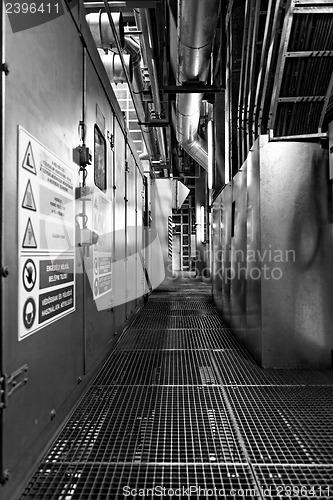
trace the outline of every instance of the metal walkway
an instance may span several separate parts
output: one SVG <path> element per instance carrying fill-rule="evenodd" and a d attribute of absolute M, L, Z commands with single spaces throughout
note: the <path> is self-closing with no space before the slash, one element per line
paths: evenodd
<path fill-rule="evenodd" d="M 212 305 L 209 286 L 191 279 L 182 279 L 156 290 L 119 342 L 90 388 L 32 477 L 21 498 L 36 500 L 109 500 L 140 497 L 157 498 L 300 498 L 333 498 L 333 371 L 262 370 L 233 336 Z"/>

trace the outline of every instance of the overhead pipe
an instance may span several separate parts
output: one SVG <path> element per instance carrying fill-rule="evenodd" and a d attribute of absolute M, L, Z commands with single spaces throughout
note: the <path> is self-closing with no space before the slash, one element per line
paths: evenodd
<path fill-rule="evenodd" d="M 156 114 L 156 118 L 160 119 L 162 110 L 159 91 L 159 86 L 158 82 L 156 65 L 152 47 L 151 45 L 153 38 L 153 33 L 149 10 L 150 9 L 134 9 L 134 14 L 137 27 L 143 34 L 140 38 L 140 43 L 142 46 L 142 52 L 144 55 L 144 63 L 146 67 L 148 67 L 149 76 L 151 84 L 153 100 Z M 158 144 L 162 163 L 166 164 L 166 150 L 163 130 L 161 127 L 157 127 Z"/>
<path fill-rule="evenodd" d="M 190 83 L 206 83 L 209 74 L 210 58 L 214 36 L 219 14 L 220 0 L 178 0 L 178 67 L 177 84 Z M 208 170 L 208 149 L 207 142 L 199 136 L 198 130 L 203 94 L 191 93 L 177 94 L 176 102 L 177 124 L 176 133 L 179 144 L 187 153 L 205 169 Z"/>
<path fill-rule="evenodd" d="M 91 13 L 86 15 L 86 20 L 88 24 L 97 48 L 110 49 L 117 52 L 117 46 L 112 29 L 111 28 L 107 12 L 101 10 L 97 13 Z M 123 18 L 121 12 L 116 12 L 111 14 L 118 37 L 122 50 L 124 47 L 124 27 Z"/>

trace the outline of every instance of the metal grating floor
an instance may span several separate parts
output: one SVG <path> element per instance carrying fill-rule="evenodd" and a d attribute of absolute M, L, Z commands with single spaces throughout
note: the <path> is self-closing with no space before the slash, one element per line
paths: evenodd
<path fill-rule="evenodd" d="M 262 370 L 235 338 L 212 306 L 209 286 L 195 280 L 181 279 L 154 292 L 147 303 L 120 339 L 97 377 L 44 457 L 19 499 L 44 500 L 113 500 L 138 497 L 239 499 L 294 498 L 333 498 L 333 447 L 332 426 L 333 404 L 333 378 L 332 371 Z"/>

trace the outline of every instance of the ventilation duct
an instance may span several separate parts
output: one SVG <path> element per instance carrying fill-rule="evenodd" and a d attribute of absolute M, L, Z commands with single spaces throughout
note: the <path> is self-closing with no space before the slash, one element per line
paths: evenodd
<path fill-rule="evenodd" d="M 116 42 L 114 38 L 112 29 L 109 22 L 108 13 L 100 11 L 99 13 L 91 13 L 86 16 L 86 19 L 88 24 L 97 48 L 111 49 L 115 52 L 117 52 Z M 122 14 L 118 12 L 119 13 L 111 13 L 112 17 L 120 43 L 121 48 L 124 48 L 124 28 Z"/>
<path fill-rule="evenodd" d="M 186 186 L 181 182 L 175 179 L 173 179 L 172 186 L 172 208 L 175 209 L 180 209 L 184 202 L 190 192 L 189 188 Z"/>
<path fill-rule="evenodd" d="M 218 19 L 220 0 L 178 0 L 179 23 L 178 28 L 178 66 L 177 85 L 185 83 L 191 84 L 198 83 L 206 83 L 209 74 L 210 58 L 214 36 Z M 180 146 L 196 161 L 208 171 L 208 150 L 207 143 L 198 135 L 198 130 L 203 94 L 193 93 L 177 94 L 176 106 L 177 120 L 176 133 Z"/>
<path fill-rule="evenodd" d="M 122 65 L 121 59 L 119 55 L 112 52 L 105 53 L 103 49 L 99 49 L 100 56 L 106 70 L 108 76 L 111 82 L 116 84 L 121 83 L 127 83 L 126 75 Z M 131 84 L 133 80 L 133 68 L 131 56 L 128 54 L 124 54 L 123 58 Z"/>

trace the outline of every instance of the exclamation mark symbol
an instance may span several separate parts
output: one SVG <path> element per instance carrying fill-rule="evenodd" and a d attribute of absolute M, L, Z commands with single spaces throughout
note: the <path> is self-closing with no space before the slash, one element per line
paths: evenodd
<path fill-rule="evenodd" d="M 34 164 L 32 162 L 31 164 L 30 158 L 31 154 L 32 153 L 28 152 L 27 157 L 27 166 L 31 168 L 34 168 Z"/>

